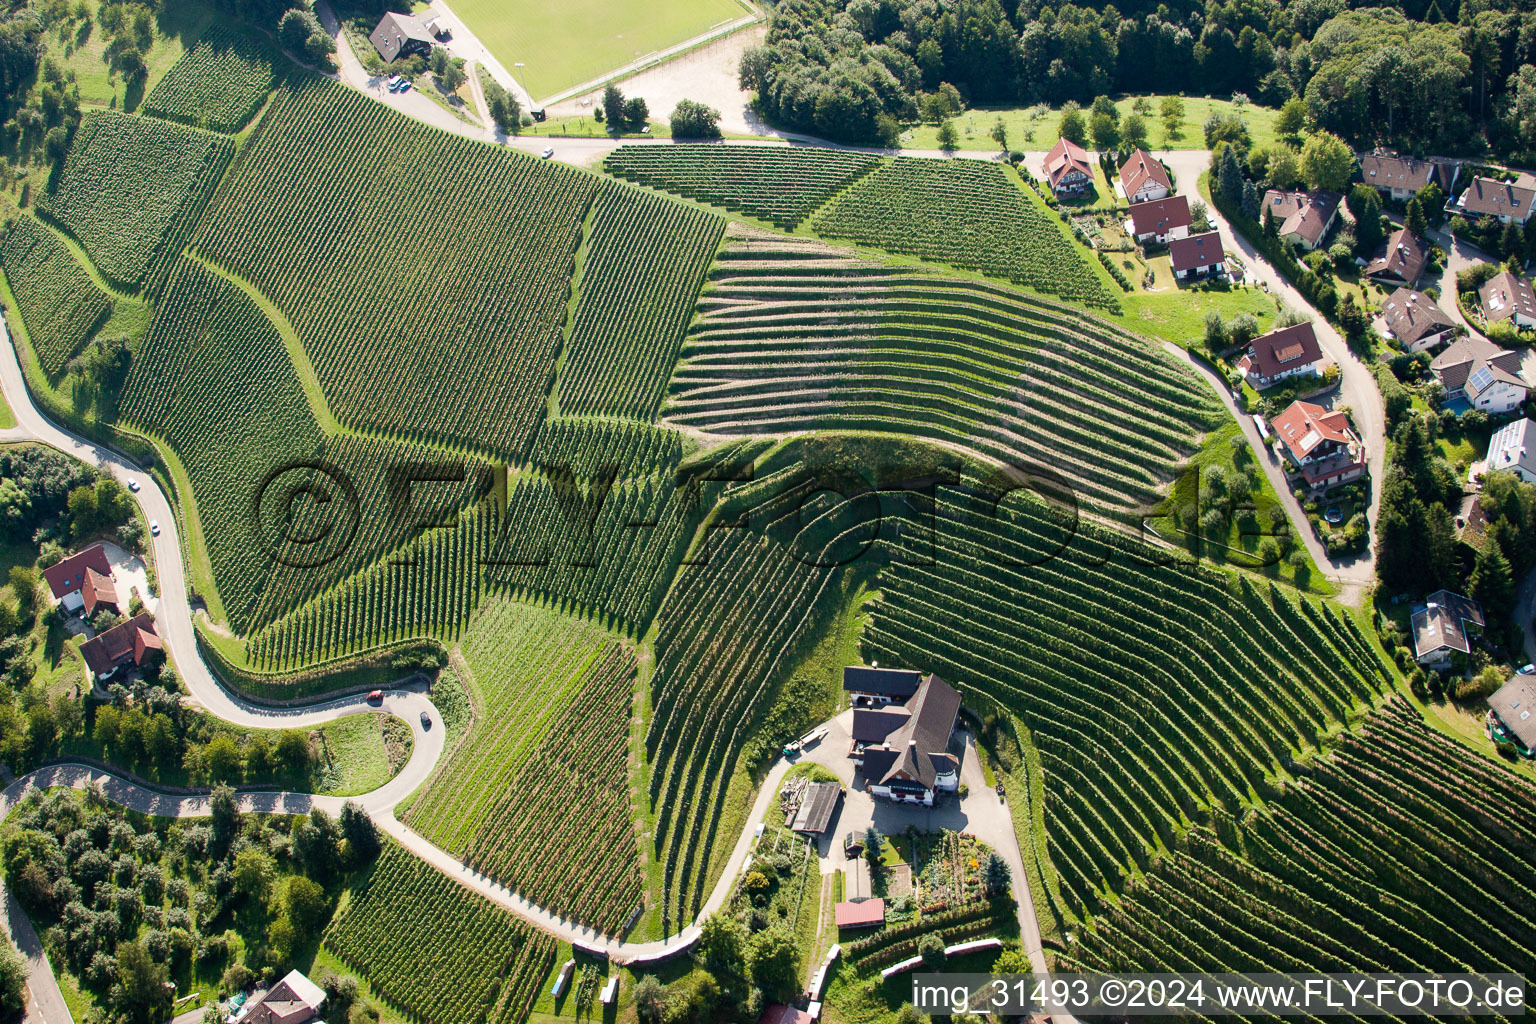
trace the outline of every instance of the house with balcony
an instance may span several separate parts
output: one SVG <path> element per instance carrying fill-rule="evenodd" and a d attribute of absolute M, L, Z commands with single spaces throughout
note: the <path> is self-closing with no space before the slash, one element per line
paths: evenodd
<path fill-rule="evenodd" d="M 1385 336 L 1396 339 L 1404 352 L 1413 353 L 1435 349 L 1453 340 L 1457 332 L 1457 324 L 1444 309 L 1423 293 L 1403 286 L 1391 294 L 1384 304 L 1374 326 Z"/>
<path fill-rule="evenodd" d="M 1361 177 L 1365 183 L 1375 188 L 1386 198 L 1405 202 L 1431 182 L 1435 182 L 1446 195 L 1451 192 L 1460 166 L 1453 162 L 1444 162 L 1400 155 L 1390 150 L 1378 149 L 1360 156 Z"/>
<path fill-rule="evenodd" d="M 1430 370 L 1445 392 L 1443 405 L 1458 411 L 1479 409 L 1490 414 L 1504 413 L 1519 407 L 1527 397 L 1528 385 L 1520 372 L 1520 354 L 1499 347 L 1479 335 L 1469 335 L 1452 344 L 1432 360 Z"/>
<path fill-rule="evenodd" d="M 1536 675 L 1518 673 L 1488 698 L 1489 709 L 1486 725 L 1491 738 L 1510 742 L 1526 757 L 1536 756 Z"/>
<path fill-rule="evenodd" d="M 1129 232 L 1138 244 L 1156 243 L 1167 245 L 1172 239 L 1186 237 L 1193 222 L 1187 199 L 1183 196 L 1171 196 L 1162 199 L 1136 204 L 1130 208 Z"/>
<path fill-rule="evenodd" d="M 1332 411 L 1298 399 L 1273 419 L 1270 426 L 1282 444 L 1288 471 L 1307 491 L 1315 493 L 1362 478 L 1367 471 L 1367 455 L 1363 444 L 1342 411 Z"/>
<path fill-rule="evenodd" d="M 1253 388 L 1261 390 L 1295 377 L 1320 375 L 1323 364 L 1323 357 L 1312 322 L 1308 321 L 1267 333 L 1255 339 L 1236 364 Z"/>
<path fill-rule="evenodd" d="M 1134 150 L 1119 169 L 1118 189 L 1131 205 L 1163 199 L 1172 193 L 1173 187 L 1171 179 L 1166 168 L 1154 155 L 1143 149 Z"/>
<path fill-rule="evenodd" d="M 1388 238 L 1384 251 L 1364 267 L 1363 276 L 1383 286 L 1415 286 L 1429 258 L 1429 249 L 1421 239 L 1406 228 L 1400 228 Z"/>
<path fill-rule="evenodd" d="M 1044 167 L 1046 177 L 1054 193 L 1061 198 L 1077 196 L 1093 185 L 1092 167 L 1083 148 L 1065 138 L 1060 138 L 1047 154 Z"/>
<path fill-rule="evenodd" d="M 1490 217 L 1503 224 L 1514 223 L 1523 225 L 1530 216 L 1536 200 L 1536 189 L 1487 177 L 1474 177 L 1460 196 L 1446 205 L 1447 213 L 1461 216 L 1474 223 L 1483 217 Z"/>
<path fill-rule="evenodd" d="M 1315 250 L 1322 242 L 1336 221 L 1341 199 L 1339 194 L 1320 190 L 1306 191 L 1269 189 L 1263 196 L 1261 218 L 1266 214 L 1273 216 L 1278 237 L 1285 242 L 1297 245 L 1308 251 Z"/>
<path fill-rule="evenodd" d="M 1169 245 L 1170 261 L 1176 279 L 1182 281 L 1192 281 L 1204 278 L 1223 276 L 1226 271 L 1226 258 L 1219 234 L 1213 231 L 1171 239 Z"/>

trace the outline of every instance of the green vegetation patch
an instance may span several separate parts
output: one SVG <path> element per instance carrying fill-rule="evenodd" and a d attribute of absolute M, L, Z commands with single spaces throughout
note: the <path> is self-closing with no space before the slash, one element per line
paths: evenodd
<path fill-rule="evenodd" d="M 36 198 L 37 210 L 67 228 L 81 243 L 104 277 L 116 286 L 132 291 L 141 286 L 150 270 L 178 247 L 178 227 L 187 226 L 207 199 L 235 148 L 230 140 L 166 122 L 99 110 L 87 113 L 76 132 L 68 156 L 56 181 Z"/>
<path fill-rule="evenodd" d="M 713 144 L 709 145 L 624 146 L 609 155 L 603 166 L 609 174 L 759 218 L 790 231 L 833 195 L 880 164 L 880 158 L 868 154 L 816 148 Z"/>
<path fill-rule="evenodd" d="M 623 185 L 607 183 L 598 195 L 581 275 L 580 295 L 560 376 L 556 402 L 565 415 L 613 415 L 648 420 L 655 415 L 706 270 L 725 226 L 722 217 Z"/>
<path fill-rule="evenodd" d="M 60 238 L 30 216 L 18 216 L 0 248 L 0 260 L 30 341 L 46 373 L 56 376 L 112 313 L 112 301 L 91 279 Z"/>
<path fill-rule="evenodd" d="M 584 214 L 600 179 L 566 167 L 437 131 L 328 79 L 308 79 L 279 89 L 235 175 L 195 240 L 200 254 L 251 283 L 292 322 L 337 418 L 346 426 L 497 453 L 512 461 L 521 455 L 544 413 L 570 293 L 570 278 Z"/>
<path fill-rule="evenodd" d="M 364 975 L 381 995 L 416 1019 L 453 1024 L 514 1024 L 524 1019 L 553 957 L 555 942 L 506 910 L 482 898 L 391 842 L 386 846 L 373 870 L 349 891 L 324 936 L 324 945 L 349 967 Z"/>
<path fill-rule="evenodd" d="M 813 228 L 820 234 L 973 270 L 1083 303 L 1118 310 L 1120 306 L 1043 203 L 1024 192 L 1011 171 L 997 164 L 971 160 L 936 160 L 898 157 L 855 183 L 815 217 Z"/>
<path fill-rule="evenodd" d="M 190 51 L 186 52 L 171 68 L 147 98 L 142 109 L 149 114 L 223 132 L 236 132 L 246 125 L 270 91 L 275 78 L 274 56 L 268 44 L 243 29 L 219 26 L 210 28 Z"/>

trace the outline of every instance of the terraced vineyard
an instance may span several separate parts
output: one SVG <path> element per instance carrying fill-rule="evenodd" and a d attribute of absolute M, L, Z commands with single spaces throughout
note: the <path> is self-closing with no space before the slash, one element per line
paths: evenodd
<path fill-rule="evenodd" d="M 1238 579 L 1197 564 L 1155 564 L 1176 557 L 1033 502 L 1008 502 L 999 511 L 984 494 L 941 490 L 933 548 L 897 544 L 912 557 L 881 572 L 881 598 L 863 637 L 865 659 L 893 665 L 921 665 L 959 686 L 970 702 L 996 702 L 1019 716 L 1031 731 L 1046 781 L 1045 821 L 1063 898 L 1075 913 L 1096 909 L 1103 893 L 1118 889 L 1133 866 L 1176 843 L 1176 836 L 1212 804 L 1236 815 L 1292 757 L 1344 723 L 1347 713 L 1386 690 L 1392 675 L 1354 623 L 1331 608 L 1244 575 Z"/>
<path fill-rule="evenodd" d="M 249 122 L 272 88 L 276 75 L 271 47 L 243 29 L 215 25 L 203 34 L 194 47 L 176 61 L 143 102 L 144 113 L 222 132 L 237 132 Z"/>
<path fill-rule="evenodd" d="M 449 459 L 422 447 L 368 438 L 326 435 L 317 424 L 278 330 L 238 286 L 188 257 L 180 259 L 131 372 L 119 410 L 126 425 L 163 441 L 175 452 L 190 479 L 198 517 L 226 615 L 237 633 L 259 629 L 412 538 L 421 523 L 438 521 L 475 500 L 489 482 L 476 463 Z M 458 466 L 464 475 L 457 481 L 413 485 L 399 470 L 421 465 Z M 283 499 L 317 486 L 340 500 L 296 505 Z M 335 552 L 303 544 L 303 539 L 329 535 L 338 542 Z M 293 511 L 301 515 L 294 523 L 278 522 Z M 251 513 L 256 506 L 263 510 L 260 522 Z"/>
<path fill-rule="evenodd" d="M 829 585 L 834 571 L 805 564 L 786 546 L 742 529 L 716 530 L 705 563 L 683 568 L 660 610 L 655 640 L 656 670 L 651 681 L 653 712 L 645 744 L 652 768 L 649 796 L 656 810 L 654 855 L 663 866 L 663 917 L 674 929 L 691 920 L 700 909 L 710 881 L 712 859 L 728 854 L 733 838 L 718 831 L 726 794 L 742 745 L 758 716 L 766 711 L 770 682 L 789 666 L 781 659 L 802 634 Z"/>
<path fill-rule="evenodd" d="M 462 887 L 390 841 L 366 879 L 350 891 L 349 897 L 324 934 L 323 943 L 347 966 L 363 975 L 384 998 L 416 1019 L 449 1024 L 521 1024 L 555 958 L 555 941 L 491 902 Z"/>
<path fill-rule="evenodd" d="M 1223 414 L 1209 388 L 1141 340 L 1097 319 L 978 282 L 928 276 L 888 264 L 858 259 L 820 243 L 747 234 L 730 239 L 722 250 L 673 379 L 665 417 L 672 422 L 722 434 L 831 429 L 881 430 L 938 440 L 1058 481 L 1082 502 L 1120 510 L 1155 505 L 1178 463 L 1197 449 L 1201 433 L 1219 426 Z"/>
<path fill-rule="evenodd" d="M 789 231 L 835 193 L 878 166 L 881 159 L 872 155 L 817 148 L 710 144 L 706 145 L 623 146 L 608 156 L 603 167 L 608 173 L 648 186 L 745 213 Z"/>
<path fill-rule="evenodd" d="M 613 636 L 590 621 L 492 596 L 488 597 L 460 641 L 467 674 L 459 673 L 473 695 L 476 722 L 459 746 L 437 770 L 402 819 L 439 847 L 461 856 L 476 846 L 483 834 L 497 825 L 496 814 L 510 786 L 551 735 L 555 724 L 619 644 Z"/>
<path fill-rule="evenodd" d="M 635 662 L 632 650 L 610 644 L 587 674 L 583 685 L 492 809 L 465 857 L 465 862 L 552 912 L 607 934 L 617 934 L 642 899 L 639 849 L 629 791 L 629 729 L 634 710 Z"/>
<path fill-rule="evenodd" d="M 609 415 L 651 420 L 660 404 L 691 309 L 724 226 L 723 218 L 611 181 L 602 185 L 588 236 L 578 304 L 561 372 L 557 398 L 561 413 L 568 415 Z"/>
<path fill-rule="evenodd" d="M 47 374 L 56 376 L 110 316 L 113 303 L 72 256 L 67 246 L 52 231 L 29 216 L 18 216 L 0 247 L 0 262 L 33 348 Z"/>
<path fill-rule="evenodd" d="M 953 265 L 1056 294 L 1065 299 L 1118 311 L 1120 306 L 1050 212 L 1038 199 L 1028 195 L 1001 165 L 973 160 L 942 160 L 896 157 L 846 190 L 816 216 L 812 225 L 819 234 Z"/>
<path fill-rule="evenodd" d="M 1536 787 L 1430 731 L 1415 711 L 1396 701 L 1367 719 L 1359 733 L 1343 736 L 1335 754 L 1296 769 L 1301 776 L 1263 811 L 1246 817 L 1226 845 L 1207 829 L 1193 831 L 1187 849 L 1166 857 L 1077 943 L 1063 967 L 1123 971 L 1509 972 L 1530 975 L 1536 968 L 1536 925 L 1527 912 L 1530 879 L 1536 860 Z"/>
<path fill-rule="evenodd" d="M 104 278 L 119 288 L 135 290 L 144 284 L 152 269 L 171 260 L 190 231 L 235 149 L 232 140 L 156 119 L 131 116 L 105 110 L 93 110 L 84 115 L 56 184 L 36 196 L 37 211 L 64 226 L 82 245 Z"/>
<path fill-rule="evenodd" d="M 238 169 L 195 240 L 199 252 L 259 287 L 293 323 L 338 419 L 349 427 L 444 443 L 519 462 L 543 417 L 570 293 L 570 277 L 583 219 L 600 180 L 594 176 L 434 130 L 335 82 L 310 78 L 278 89 Z"/>

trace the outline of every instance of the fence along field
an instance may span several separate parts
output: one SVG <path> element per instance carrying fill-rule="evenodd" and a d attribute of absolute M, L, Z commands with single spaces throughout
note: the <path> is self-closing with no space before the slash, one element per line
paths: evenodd
<path fill-rule="evenodd" d="M 273 52 L 268 44 L 241 27 L 214 25 L 169 69 L 144 102 L 143 112 L 163 118 L 226 133 L 239 131 L 250 121 L 272 88 L 276 75 Z"/>
<path fill-rule="evenodd" d="M 622 146 L 606 158 L 603 169 L 615 176 L 756 217 L 789 231 L 838 191 L 878 166 L 881 158 L 867 154 L 806 147 L 709 145 Z"/>
<path fill-rule="evenodd" d="M 393 467 L 444 460 L 442 453 L 417 446 L 371 438 L 326 435 L 316 421 L 277 329 L 239 287 L 192 259 L 180 258 L 126 384 L 119 412 L 124 424 L 158 439 L 174 450 L 190 479 L 218 593 L 231 627 L 240 634 L 271 622 L 411 538 L 415 523 L 454 512 L 472 502 L 486 482 L 477 464 L 465 460 L 462 481 L 411 486 L 391 472 Z M 310 568 L 305 554 L 281 544 L 285 529 L 269 521 L 260 530 L 251 512 L 259 497 L 264 512 L 268 503 L 262 487 L 270 477 L 279 488 L 293 488 L 315 479 L 315 472 L 298 467 L 324 463 L 353 480 L 359 501 L 354 541 L 334 560 Z M 307 527 L 301 524 L 285 534 L 302 538 Z"/>
<path fill-rule="evenodd" d="M 446 1024 L 522 1024 L 555 958 L 556 941 L 503 909 L 460 885 L 389 840 L 368 877 L 348 891 L 347 899 L 323 935 L 323 943 L 345 964 L 362 975 L 385 999 L 417 1020 Z"/>
<path fill-rule="evenodd" d="M 1178 851 L 1165 856 L 1064 955 L 1064 968 L 1121 971 L 1511 972 L 1529 975 L 1536 970 L 1536 926 L 1529 912 L 1530 879 L 1536 864 L 1536 786 L 1430 730 L 1399 698 L 1367 718 L 1359 733 L 1343 735 L 1334 753 L 1294 769 L 1298 777 L 1261 808 L 1221 832 L 1196 828 Z"/>
<path fill-rule="evenodd" d="M 432 129 L 333 81 L 307 78 L 279 88 L 239 165 L 195 239 L 198 252 L 251 282 L 284 312 L 302 341 L 337 418 L 349 427 L 488 453 L 518 462 L 543 417 L 570 294 L 570 279 L 583 218 L 601 179 L 593 175 Z"/>
<path fill-rule="evenodd" d="M 58 375 L 112 313 L 112 301 L 87 274 L 64 243 L 52 231 L 28 215 L 18 215 L 0 247 L 0 261 L 29 338 L 46 373 Z"/>
<path fill-rule="evenodd" d="M 606 934 L 618 934 L 642 899 L 639 847 L 629 790 L 629 731 L 634 712 L 636 665 L 632 649 L 609 644 L 584 678 L 584 683 L 490 812 L 464 859 L 473 869 L 499 881 L 541 907 Z"/>
<path fill-rule="evenodd" d="M 1351 618 L 1276 585 L 1197 564 L 1154 564 L 1155 549 L 1032 501 L 1001 506 L 979 493 L 941 491 L 933 547 L 896 545 L 902 558 L 881 574 L 881 597 L 862 638 L 865 659 L 937 672 L 983 706 L 993 701 L 1017 715 L 1031 730 L 1046 782 L 1045 822 L 1062 895 L 1071 914 L 1094 913 L 1137 867 L 1168 848 L 1212 806 L 1236 815 L 1297 752 L 1307 750 L 1391 686 L 1392 674 Z"/>
<path fill-rule="evenodd" d="M 1179 463 L 1196 451 L 1201 434 L 1218 426 L 1224 415 L 1208 387 L 1137 337 L 1073 310 L 979 282 L 932 276 L 890 264 L 853 258 L 846 252 L 817 242 L 739 232 L 723 246 L 676 368 L 664 414 L 669 422 L 726 435 L 816 429 L 882 430 L 945 442 L 1015 466 L 1034 467 L 1060 479 L 1079 501 L 1118 510 L 1156 504 Z"/>
<path fill-rule="evenodd" d="M 580 297 L 560 372 L 556 401 L 562 414 L 620 416 L 650 421 L 660 404 L 691 309 L 725 224 L 722 217 L 615 182 L 604 182 L 598 194 L 580 280 Z"/>
<path fill-rule="evenodd" d="M 896 157 L 850 187 L 814 217 L 813 228 L 819 234 L 937 261 L 1055 294 L 1065 299 L 1119 312 L 1120 305 L 1040 199 L 1026 193 L 1011 174 L 998 164 L 965 159 L 948 160 Z"/>
<path fill-rule="evenodd" d="M 91 110 L 82 118 L 55 186 L 36 195 L 37 211 L 62 225 L 77 238 L 103 277 L 115 286 L 131 291 L 140 288 L 153 268 L 173 258 L 207 200 L 235 149 L 232 140 L 169 122 L 103 110 Z"/>
<path fill-rule="evenodd" d="M 594 622 L 490 594 L 463 635 L 459 646 L 470 673 L 460 675 L 473 697 L 476 723 L 423 789 L 403 817 L 405 823 L 445 850 L 464 857 L 497 822 L 496 816 L 512 782 L 549 737 L 554 726 L 619 641 Z M 575 807 L 580 794 L 570 795 Z"/>

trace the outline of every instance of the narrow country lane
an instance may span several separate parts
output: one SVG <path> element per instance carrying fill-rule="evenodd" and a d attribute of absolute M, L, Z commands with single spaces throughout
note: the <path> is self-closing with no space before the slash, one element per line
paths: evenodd
<path fill-rule="evenodd" d="M 1248 276 L 1267 285 L 1271 294 L 1278 295 L 1291 309 L 1313 315 L 1316 336 L 1324 353 L 1341 367 L 1340 389 L 1328 404 L 1331 408 L 1348 408 L 1366 446 L 1371 484 L 1371 498 L 1367 516 L 1374 537 L 1385 467 L 1386 428 L 1383 404 L 1370 365 L 1354 353 L 1336 329 L 1238 233 L 1215 208 L 1208 203 L 1210 219 L 1220 234 L 1224 248 L 1240 254 Z M 1374 546 L 1362 553 L 1337 560 L 1324 558 L 1320 566 L 1332 579 L 1359 587 L 1369 587 L 1375 580 Z M 1183 194 L 1198 198 L 1197 181 L 1209 164 L 1208 152 L 1179 150 L 1157 154 L 1173 170 Z M 1293 495 L 1287 497 L 1287 508 L 1294 515 L 1299 514 Z M 1303 515 L 1298 529 L 1311 533 Z"/>

